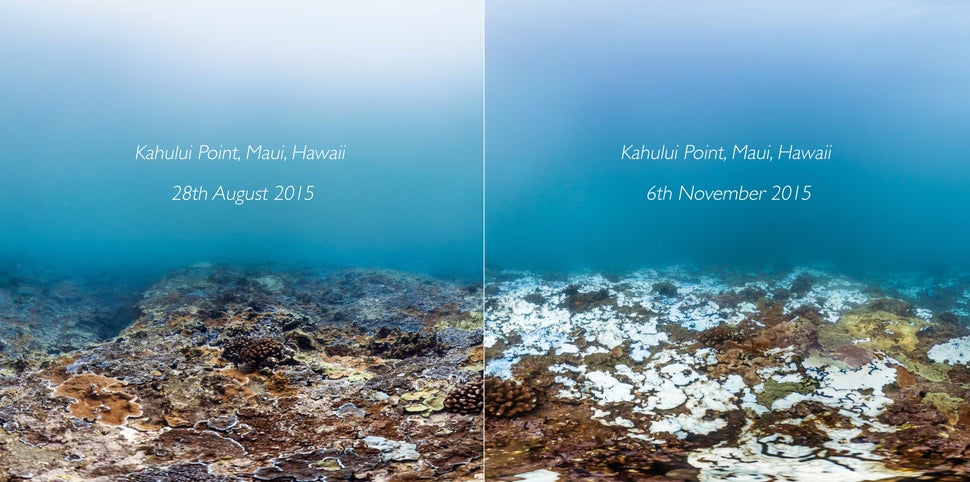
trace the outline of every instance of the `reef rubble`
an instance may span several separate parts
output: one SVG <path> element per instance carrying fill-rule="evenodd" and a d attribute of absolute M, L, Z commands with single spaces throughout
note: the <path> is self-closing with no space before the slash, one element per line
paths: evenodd
<path fill-rule="evenodd" d="M 807 268 L 770 272 L 706 272 L 688 266 L 607 276 L 595 273 L 544 276 L 525 272 L 492 273 L 486 288 L 486 377 L 527 386 L 535 396 L 535 406 L 512 417 L 486 418 L 486 474 L 489 480 L 767 481 L 846 481 L 903 480 L 920 477 L 970 477 L 970 332 L 963 323 L 970 314 L 970 276 L 961 273 L 933 279 L 905 276 L 863 281 L 820 269 Z"/>
<path fill-rule="evenodd" d="M 67 342 L 66 350 L 50 352 L 24 334 L 18 346 L 5 345 L 0 363 L 0 480 L 63 481 L 271 480 L 300 481 L 370 480 L 374 481 L 481 480 L 483 416 L 472 410 L 448 410 L 443 403 L 448 394 L 483 377 L 481 288 L 399 272 L 350 269 L 273 271 L 266 269 L 200 265 L 172 272 L 143 293 L 128 325 L 115 337 L 98 341 L 96 334 L 85 335 L 83 347 Z M 20 287 L 27 294 L 45 290 Z"/>

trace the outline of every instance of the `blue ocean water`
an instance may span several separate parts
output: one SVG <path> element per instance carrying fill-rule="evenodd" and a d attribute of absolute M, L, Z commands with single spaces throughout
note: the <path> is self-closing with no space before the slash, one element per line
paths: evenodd
<path fill-rule="evenodd" d="M 951 269 L 970 265 L 969 236 L 970 159 L 966 143 L 970 136 L 970 6 L 953 2 L 695 2 L 689 8 L 678 2 L 517 2 L 489 1 L 486 10 L 486 261 L 492 268 L 547 270 L 624 270 L 679 263 L 713 266 L 823 263 L 844 271 Z M 676 194 L 680 185 L 705 189 L 764 188 L 811 185 L 811 200 L 765 202 L 647 201 L 652 186 L 669 186 Z M 828 160 L 683 160 L 685 145 L 773 147 L 832 148 Z M 677 160 L 629 160 L 620 155 L 625 145 L 681 148 Z"/>
<path fill-rule="evenodd" d="M 0 185 L 0 270 L 58 269 L 70 274 L 98 271 L 152 275 L 197 262 L 305 264 L 385 268 L 480 280 L 482 224 L 481 12 L 478 6 L 427 1 L 405 6 L 387 2 L 361 7 L 333 2 L 228 5 L 209 1 L 176 8 L 161 1 L 120 6 L 111 2 L 96 2 L 83 6 L 6 2 L 0 15 L 0 127 L 3 143 Z M 198 160 L 155 161 L 136 158 L 137 146 L 193 146 L 196 156 L 200 146 L 245 146 L 338 148 L 345 145 L 345 159 L 321 161 Z M 314 187 L 313 200 L 280 202 L 173 202 L 178 186 L 203 187 L 211 197 L 220 185 L 229 190 L 268 187 L 270 197 L 278 194 L 275 186 Z"/>

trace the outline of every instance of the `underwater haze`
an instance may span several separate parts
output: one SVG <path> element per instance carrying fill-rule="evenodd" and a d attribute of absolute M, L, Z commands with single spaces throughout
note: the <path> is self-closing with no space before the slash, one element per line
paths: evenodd
<path fill-rule="evenodd" d="M 578 269 L 625 270 L 677 263 L 717 266 L 822 263 L 844 270 L 930 270 L 970 265 L 969 234 L 970 159 L 966 142 L 970 137 L 970 6 L 955 2 L 699 2 L 688 8 L 677 2 L 517 2 L 489 1 L 486 11 L 486 261 L 493 268 L 565 271 Z M 676 198 L 680 187 L 710 190 L 766 188 L 772 197 L 772 186 L 811 186 L 808 201 L 648 201 L 650 187 L 669 187 Z M 677 160 L 646 160 L 623 157 L 623 146 L 680 149 Z M 830 158 L 806 160 L 777 159 L 779 146 L 831 151 Z M 700 148 L 726 146 L 728 160 L 683 158 L 688 143 Z M 729 159 L 734 145 L 770 150 L 775 160 Z"/>
<path fill-rule="evenodd" d="M 0 269 L 54 267 L 63 271 L 159 272 L 197 262 L 330 264 L 396 269 L 449 277 L 480 278 L 482 225 L 481 11 L 473 4 L 425 0 L 404 5 L 385 1 L 351 5 L 344 2 L 191 2 L 175 8 L 169 1 L 120 4 L 113 2 L 5 2 L 0 9 L 0 97 L 3 144 L 0 189 Z M 298 146 L 343 151 L 342 159 L 310 160 L 139 159 L 137 146 L 198 149 L 202 146 L 263 146 L 293 151 Z M 274 197 L 277 185 L 313 189 L 313 200 L 235 202 L 211 199 L 219 185 L 229 192 L 267 187 Z M 173 201 L 178 186 L 204 188 L 209 201 Z"/>

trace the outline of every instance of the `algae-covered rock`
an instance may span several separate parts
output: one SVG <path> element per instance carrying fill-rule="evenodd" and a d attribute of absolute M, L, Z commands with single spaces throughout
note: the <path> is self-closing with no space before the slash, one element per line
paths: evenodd
<path fill-rule="evenodd" d="M 484 314 L 478 310 L 473 312 L 468 312 L 465 316 L 454 319 L 444 319 L 436 324 L 435 328 L 440 330 L 447 328 L 455 328 L 465 330 L 472 330 L 481 329 L 484 325 Z"/>
<path fill-rule="evenodd" d="M 931 382 L 945 382 L 947 373 L 950 368 L 947 364 L 935 362 L 927 364 L 918 362 L 905 355 L 899 354 L 895 358 L 899 360 L 908 371 L 912 374 L 922 378 Z"/>
<path fill-rule="evenodd" d="M 839 323 L 824 323 L 818 329 L 818 342 L 821 347 L 829 351 L 835 351 L 841 346 L 852 344 L 856 339 L 846 328 L 845 326 Z"/>
<path fill-rule="evenodd" d="M 783 398 L 792 393 L 807 394 L 818 388 L 818 382 L 811 378 L 806 378 L 799 382 L 779 382 L 772 379 L 765 381 L 763 391 L 757 395 L 757 400 L 759 404 L 770 408 L 775 401 Z"/>
<path fill-rule="evenodd" d="M 939 411 L 947 416 L 948 421 L 951 425 L 955 425 L 959 419 L 959 407 L 963 399 L 958 397 L 951 396 L 950 394 L 943 392 L 932 392 L 926 394 L 923 398 L 924 402 L 934 405 Z"/>

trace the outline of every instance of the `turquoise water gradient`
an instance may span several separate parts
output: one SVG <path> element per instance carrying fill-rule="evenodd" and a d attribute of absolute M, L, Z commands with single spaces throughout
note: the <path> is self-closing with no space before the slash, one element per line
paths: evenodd
<path fill-rule="evenodd" d="M 970 6 L 957 2 L 704 2 L 642 1 L 572 2 L 495 0 L 487 3 L 486 18 L 486 205 L 487 263 L 498 268 L 567 269 L 629 269 L 646 265 L 682 262 L 729 266 L 745 264 L 824 262 L 850 269 L 922 269 L 964 266 L 970 262 L 970 149 Z M 622 144 L 686 145 L 833 145 L 833 160 L 819 162 L 695 161 L 632 161 L 619 158 Z M 776 184 L 813 185 L 813 199 L 803 203 L 649 203 L 644 198 L 651 185 L 683 185 L 711 188 L 753 187 Z"/>
<path fill-rule="evenodd" d="M 0 8 L 0 92 L 2 143 L 0 187 L 0 255 L 7 264 L 42 262 L 72 268 L 166 269 L 193 262 L 323 263 L 404 269 L 450 276 L 476 276 L 481 267 L 481 87 L 481 7 L 465 3 L 425 0 L 400 5 L 396 2 L 136 2 L 5 2 Z M 323 162 L 136 161 L 138 144 L 200 145 L 348 145 L 346 160 Z M 315 184 L 315 198 L 310 202 L 232 204 L 223 202 L 179 203 L 171 201 L 176 184 L 202 185 L 211 192 L 220 184 L 230 188 Z"/>
<path fill-rule="evenodd" d="M 967 265 L 970 182 L 970 7 L 954 2 L 693 2 L 572 2 L 492 0 L 485 6 L 487 262 L 494 267 L 549 269 L 621 269 L 676 262 L 719 264 L 830 262 L 853 268 L 922 268 Z M 197 261 L 324 262 L 475 276 L 481 263 L 482 9 L 474 2 L 233 2 L 212 1 L 173 6 L 170 2 L 5 2 L 0 9 L 0 163 L 0 263 L 43 262 L 82 269 L 101 267 L 165 269 Z M 133 159 L 137 144 L 348 145 L 346 161 L 321 163 L 150 162 Z M 618 155 L 623 144 L 833 145 L 833 160 L 821 162 L 628 161 Z M 813 185 L 813 200 L 805 203 L 649 203 L 643 198 L 652 185 L 757 188 L 773 184 Z M 317 198 L 305 203 L 174 203 L 174 184 L 243 187 L 314 184 Z"/>

